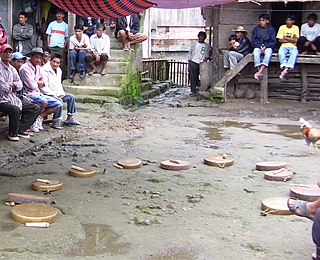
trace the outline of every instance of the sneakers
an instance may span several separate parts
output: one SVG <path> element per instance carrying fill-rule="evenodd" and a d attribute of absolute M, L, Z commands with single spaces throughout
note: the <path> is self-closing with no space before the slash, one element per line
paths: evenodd
<path fill-rule="evenodd" d="M 28 132 L 21 132 L 17 134 L 17 136 L 22 138 L 29 139 L 30 138 L 30 134 L 29 136 Z"/>
<path fill-rule="evenodd" d="M 61 127 L 61 121 L 59 120 L 54 120 L 50 125 L 51 128 L 58 129 L 60 130 L 64 128 Z"/>
<path fill-rule="evenodd" d="M 84 79 L 86 75 L 85 71 L 83 70 L 84 71 L 80 71 L 79 79 L 80 77 L 80 79 Z"/>
<path fill-rule="evenodd" d="M 106 75 L 107 73 L 106 69 L 104 69 L 101 71 L 101 75 Z"/>
<path fill-rule="evenodd" d="M 17 135 L 13 135 L 9 133 L 8 135 L 8 139 L 11 141 L 15 141 L 15 142 L 20 140 L 18 136 Z"/>
<path fill-rule="evenodd" d="M 70 79 L 74 79 L 75 75 L 75 70 L 71 70 L 69 77 Z"/>
<path fill-rule="evenodd" d="M 37 118 L 31 127 L 31 130 L 36 133 L 39 133 L 40 129 L 42 132 L 43 128 L 42 124 L 43 118 L 39 116 Z"/>
<path fill-rule="evenodd" d="M 40 131 L 43 131 L 44 130 L 43 125 L 43 118 L 39 116 L 38 117 L 37 119 L 38 123 L 38 127 Z"/>

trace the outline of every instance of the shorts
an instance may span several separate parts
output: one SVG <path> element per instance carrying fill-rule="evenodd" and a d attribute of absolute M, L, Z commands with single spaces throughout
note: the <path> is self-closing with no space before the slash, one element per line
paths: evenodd
<path fill-rule="evenodd" d="M 46 107 L 47 108 L 53 108 L 62 107 L 63 104 L 60 99 L 55 98 L 47 95 L 31 94 L 29 94 L 28 97 L 30 98 L 36 103 L 40 105 L 47 100 L 48 104 Z"/>

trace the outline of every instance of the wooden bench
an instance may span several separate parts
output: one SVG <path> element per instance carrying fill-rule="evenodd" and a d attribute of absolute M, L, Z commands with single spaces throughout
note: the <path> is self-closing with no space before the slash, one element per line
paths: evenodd
<path fill-rule="evenodd" d="M 305 55 L 299 54 L 296 61 L 296 64 L 300 64 L 301 68 L 301 81 L 302 89 L 301 98 L 301 102 L 306 102 L 307 97 L 308 83 L 307 81 L 308 73 L 306 66 L 308 64 L 320 64 L 320 55 Z M 215 84 L 214 88 L 224 88 L 225 98 L 226 96 L 226 87 L 229 82 L 249 64 L 253 62 L 253 54 L 249 54 L 243 58 L 237 65 L 234 69 L 228 70 L 220 80 Z M 261 93 L 260 98 L 260 102 L 264 104 L 268 102 L 268 68 L 266 68 L 263 74 L 263 78 L 260 82 L 260 89 Z M 278 54 L 274 53 L 271 58 L 270 63 L 279 63 Z M 280 68 L 279 71 L 280 74 Z"/>

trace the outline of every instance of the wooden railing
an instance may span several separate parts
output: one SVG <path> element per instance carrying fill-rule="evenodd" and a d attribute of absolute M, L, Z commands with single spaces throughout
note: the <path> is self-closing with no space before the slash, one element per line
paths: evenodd
<path fill-rule="evenodd" d="M 143 70 L 141 74 L 143 79 L 145 78 L 149 78 L 153 81 L 160 81 L 171 80 L 175 84 L 179 86 L 187 86 L 189 81 L 188 76 L 188 62 L 184 62 L 180 61 L 163 59 L 147 59 L 143 61 Z"/>

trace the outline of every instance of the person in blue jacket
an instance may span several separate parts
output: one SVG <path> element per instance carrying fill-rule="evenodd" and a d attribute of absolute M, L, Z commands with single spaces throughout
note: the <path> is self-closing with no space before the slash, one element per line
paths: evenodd
<path fill-rule="evenodd" d="M 274 48 L 276 44 L 276 34 L 275 30 L 269 23 L 270 18 L 268 14 L 259 14 L 259 24 L 252 30 L 251 37 L 251 41 L 254 49 L 253 53 L 254 57 L 254 67 L 258 70 L 254 75 L 255 80 L 260 80 L 263 74 L 263 70 L 268 67 Z"/>

